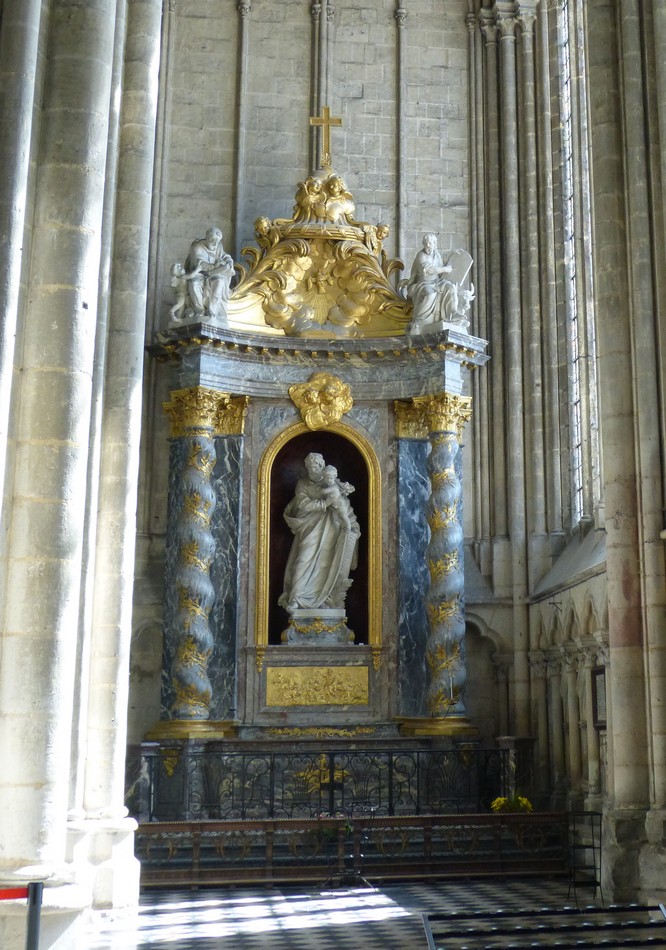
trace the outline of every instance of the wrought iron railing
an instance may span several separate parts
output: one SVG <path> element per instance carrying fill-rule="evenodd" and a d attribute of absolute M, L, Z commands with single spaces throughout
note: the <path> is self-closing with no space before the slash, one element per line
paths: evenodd
<path fill-rule="evenodd" d="M 232 752 L 162 746 L 141 751 L 130 776 L 127 803 L 131 813 L 140 821 L 308 818 L 323 816 L 403 816 L 486 811 L 495 796 L 507 794 L 516 768 L 510 750 L 360 750 L 348 749 L 277 752 Z"/>

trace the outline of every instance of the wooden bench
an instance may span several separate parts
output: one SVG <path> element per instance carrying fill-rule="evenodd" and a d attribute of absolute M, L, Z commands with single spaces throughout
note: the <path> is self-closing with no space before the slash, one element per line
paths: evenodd
<path fill-rule="evenodd" d="M 492 950 L 557 947 L 561 950 L 604 947 L 608 950 L 618 950 L 625 947 L 644 948 L 666 946 L 666 908 L 662 905 L 618 905 L 605 908 L 597 907 L 529 910 L 520 912 L 507 911 L 462 913 L 430 913 L 422 915 L 428 950 Z"/>

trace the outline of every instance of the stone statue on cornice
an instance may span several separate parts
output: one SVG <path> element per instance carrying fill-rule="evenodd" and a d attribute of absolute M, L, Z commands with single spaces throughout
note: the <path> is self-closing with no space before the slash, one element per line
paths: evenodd
<path fill-rule="evenodd" d="M 188 321 L 209 322 L 226 324 L 231 281 L 234 273 L 233 259 L 224 251 L 222 230 L 211 226 L 204 237 L 193 240 L 184 264 L 177 261 L 171 269 L 171 285 L 175 291 L 176 300 L 170 311 L 171 323 L 182 323 Z"/>
<path fill-rule="evenodd" d="M 424 237 L 422 250 L 418 252 L 413 263 L 409 279 L 402 283 L 407 297 L 413 303 L 413 313 L 410 331 L 414 333 L 435 331 L 446 325 L 452 325 L 466 331 L 469 324 L 469 311 L 474 295 L 474 286 L 463 287 L 473 260 L 465 250 L 453 251 L 445 264 L 437 246 L 437 235 L 428 232 Z"/>

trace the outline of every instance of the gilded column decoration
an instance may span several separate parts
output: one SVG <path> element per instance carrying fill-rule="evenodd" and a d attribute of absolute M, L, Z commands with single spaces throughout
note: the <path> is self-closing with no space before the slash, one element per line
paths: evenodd
<path fill-rule="evenodd" d="M 396 422 L 396 434 L 399 439 L 428 439 L 428 428 L 421 409 L 415 406 L 413 402 L 401 401 L 395 401 L 394 407 Z"/>
<path fill-rule="evenodd" d="M 312 431 L 328 427 L 333 423 L 339 422 L 343 415 L 351 410 L 353 403 L 349 386 L 337 377 L 325 372 L 320 372 L 312 375 L 306 383 L 293 385 L 289 389 L 289 394 L 296 407 L 300 410 L 304 422 Z"/>
<path fill-rule="evenodd" d="M 430 574 L 430 587 L 427 598 L 429 633 L 426 645 L 426 660 L 429 680 L 426 695 L 426 708 L 432 718 L 465 717 L 464 689 L 465 678 L 464 641 L 465 626 L 464 603 L 463 534 L 461 522 L 462 488 L 457 461 L 464 423 L 471 417 L 471 398 L 444 393 L 438 396 L 421 397 L 414 400 L 414 405 L 422 410 L 428 427 L 431 450 L 428 462 L 431 491 L 426 514 L 431 534 L 428 550 L 428 566 Z"/>
<path fill-rule="evenodd" d="M 215 599 L 210 577 L 210 568 L 215 552 L 215 545 L 211 527 L 211 520 L 215 506 L 215 493 L 211 484 L 211 477 L 216 461 L 214 436 L 241 431 L 247 397 L 234 399 L 228 394 L 199 387 L 172 392 L 170 402 L 162 404 L 171 424 L 171 438 L 181 440 L 183 453 L 183 466 L 180 478 L 180 504 L 175 525 L 176 562 L 174 575 L 177 599 L 173 630 L 173 655 L 171 672 L 174 700 L 170 710 L 172 718 L 180 720 L 207 720 L 210 713 L 211 689 L 208 667 L 214 644 L 208 620 Z"/>

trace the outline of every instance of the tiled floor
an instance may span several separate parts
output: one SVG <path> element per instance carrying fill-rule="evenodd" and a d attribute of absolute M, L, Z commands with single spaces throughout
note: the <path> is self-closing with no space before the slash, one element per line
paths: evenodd
<path fill-rule="evenodd" d="M 426 946 L 420 914 L 425 911 L 451 911 L 561 907 L 570 903 L 565 882 L 471 881 L 467 882 L 393 885 L 379 888 L 358 888 L 323 891 L 304 888 L 272 889 L 212 889 L 196 891 L 148 890 L 143 895 L 138 915 L 115 919 L 100 913 L 86 943 L 86 950 L 143 950 L 148 947 L 180 950 L 289 950 L 417 950 Z"/>

